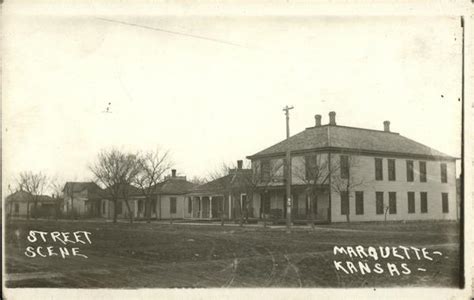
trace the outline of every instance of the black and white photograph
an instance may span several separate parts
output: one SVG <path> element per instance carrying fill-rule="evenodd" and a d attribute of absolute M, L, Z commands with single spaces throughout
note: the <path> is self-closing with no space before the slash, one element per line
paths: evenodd
<path fill-rule="evenodd" d="M 470 219 L 472 204 L 470 169 L 470 125 L 473 105 L 465 86 L 472 84 L 466 64 L 471 62 L 472 19 L 462 2 L 450 4 L 443 14 L 434 7 L 418 14 L 408 8 L 397 13 L 349 13 L 345 10 L 298 10 L 289 1 L 245 6 L 244 2 L 152 3 L 40 2 L 13 1 L 2 6 L 2 144 L 3 296 L 7 299 L 43 298 L 48 299 L 101 299 L 110 291 L 109 298 L 152 299 L 154 291 L 163 298 L 254 297 L 269 295 L 276 299 L 304 299 L 318 297 L 467 299 L 472 295 Z"/>

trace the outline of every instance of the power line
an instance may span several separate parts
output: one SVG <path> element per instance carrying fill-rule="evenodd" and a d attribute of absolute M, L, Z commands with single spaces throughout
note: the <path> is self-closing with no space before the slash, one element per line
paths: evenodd
<path fill-rule="evenodd" d="M 222 40 L 196 35 L 180 32 L 168 30 L 160 28 L 143 25 L 132 23 L 116 20 L 101 18 L 95 18 L 106 22 L 116 23 L 124 25 L 132 26 L 151 30 L 161 32 L 189 37 L 195 38 L 198 39 L 210 41 L 218 43 L 230 45 L 240 47 L 244 47 L 244 46 L 234 43 Z"/>

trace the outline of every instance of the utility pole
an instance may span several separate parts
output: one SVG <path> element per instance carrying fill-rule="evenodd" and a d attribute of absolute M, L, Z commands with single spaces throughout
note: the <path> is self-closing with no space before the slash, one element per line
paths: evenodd
<path fill-rule="evenodd" d="M 292 224 L 291 217 L 292 198 L 291 195 L 291 154 L 289 148 L 287 148 L 286 155 L 286 176 L 285 180 L 286 186 L 286 195 L 287 199 L 286 204 L 287 209 L 286 212 L 286 221 L 287 233 L 291 232 L 290 231 L 290 228 Z M 286 119 L 286 132 L 287 140 L 288 140 L 290 136 L 289 119 L 289 111 L 294 108 L 293 106 L 289 107 L 288 105 L 282 110 L 285 111 Z"/>

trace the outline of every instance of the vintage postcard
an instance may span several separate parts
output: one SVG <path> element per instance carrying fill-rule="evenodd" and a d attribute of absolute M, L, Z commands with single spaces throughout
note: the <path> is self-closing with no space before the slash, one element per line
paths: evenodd
<path fill-rule="evenodd" d="M 419 2 L 374 6 L 359 3 L 221 2 L 115 2 L 63 1 L 37 2 L 13 1 L 2 6 L 2 139 L 3 295 L 7 299 L 42 298 L 52 299 L 107 298 L 222 298 L 263 297 L 301 299 L 321 297 L 390 298 L 468 299 L 472 294 L 471 259 L 471 177 L 472 63 L 472 23 L 470 2 Z"/>

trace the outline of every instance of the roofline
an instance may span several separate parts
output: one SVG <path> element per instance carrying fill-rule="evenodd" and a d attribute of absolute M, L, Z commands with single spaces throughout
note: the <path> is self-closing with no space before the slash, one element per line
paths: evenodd
<path fill-rule="evenodd" d="M 407 153 L 400 152 L 382 151 L 366 150 L 354 148 L 328 147 L 323 147 L 319 148 L 314 148 L 301 150 L 297 150 L 291 151 L 291 154 L 302 154 L 312 152 L 320 152 L 355 153 L 363 155 L 380 156 L 398 157 L 409 158 L 416 158 L 430 160 L 443 160 L 454 161 L 460 159 L 460 158 L 450 156 L 430 155 Z M 267 158 L 283 156 L 285 155 L 285 152 L 276 152 L 278 153 L 264 154 L 260 155 L 256 154 L 255 155 L 247 156 L 246 158 L 251 160 L 261 158 Z"/>
<path fill-rule="evenodd" d="M 325 125 L 316 126 L 308 127 L 304 128 L 306 129 L 310 129 L 328 127 L 338 127 L 354 129 L 361 130 L 376 132 L 387 133 L 385 134 L 390 134 L 401 135 L 397 132 L 388 131 L 382 130 L 373 129 L 357 127 L 341 125 L 337 125 L 325 124 Z"/>

